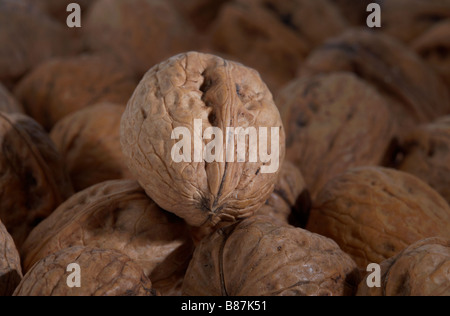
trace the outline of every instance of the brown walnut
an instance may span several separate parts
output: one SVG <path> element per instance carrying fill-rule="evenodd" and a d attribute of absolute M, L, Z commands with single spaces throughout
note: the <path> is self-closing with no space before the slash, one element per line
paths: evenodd
<path fill-rule="evenodd" d="M 220 153 L 216 153 L 223 162 L 195 162 L 195 154 L 183 153 L 191 158 L 176 164 L 172 158 L 172 150 L 179 140 L 171 139 L 174 129 L 178 127 L 185 128 L 191 134 L 191 149 L 195 151 L 195 139 L 202 136 L 194 135 L 194 120 L 201 120 L 203 131 L 209 127 L 218 127 L 225 136 L 229 127 L 256 128 L 266 127 L 268 132 L 268 148 L 272 148 L 272 127 L 279 132 L 279 144 L 273 143 L 274 148 L 279 150 L 279 159 L 279 168 L 284 160 L 285 136 L 280 116 L 271 94 L 257 72 L 234 62 L 230 62 L 215 56 L 191 52 L 176 56 L 152 68 L 139 85 L 130 101 L 122 119 L 121 136 L 122 146 L 129 167 L 149 196 L 165 210 L 172 212 L 186 220 L 191 226 L 215 225 L 222 221 L 234 221 L 251 216 L 263 205 L 273 191 L 280 169 L 274 173 L 262 173 L 270 163 L 263 163 L 258 154 L 257 162 L 249 162 L 249 146 L 246 146 L 246 162 L 237 162 L 238 141 L 234 141 L 234 147 L 228 146 L 229 153 L 234 153 L 234 163 Z M 227 148 L 227 137 L 223 137 L 223 150 Z M 201 140 L 204 148 L 209 142 Z"/>
<path fill-rule="evenodd" d="M 404 172 L 378 167 L 365 167 L 350 170 L 330 181 L 321 192 L 315 202 L 307 228 L 311 231 L 329 237 L 336 241 L 343 250 L 349 254 L 364 271 L 369 263 L 379 263 L 397 254 L 413 243 L 426 238 L 433 237 L 450 238 L 450 207 L 442 197 L 426 184 L 417 178 Z"/>
<path fill-rule="evenodd" d="M 287 134 L 286 151 L 286 158 L 295 164 L 302 172 L 313 200 L 329 180 L 350 168 L 355 167 L 381 164 L 389 147 L 394 131 L 394 123 L 391 117 L 386 101 L 376 90 L 354 75 L 349 73 L 334 73 L 295 80 L 280 92 L 276 102 L 279 107 Z"/>
<path fill-rule="evenodd" d="M 124 156 L 121 149 L 120 138 L 120 122 L 125 106 L 107 103 L 103 103 L 89 107 L 69 115 L 57 123 L 53 129 L 50 135 L 60 153 L 71 178 L 74 188 L 77 192 L 99 183 L 110 180 L 123 179 L 131 179 L 132 177 L 124 161 Z"/>
<path fill-rule="evenodd" d="M 14 242 L 12 238 L 5 227 L 0 220 L 0 296 L 8 296 L 12 295 L 15 289 L 21 281 L 22 277 L 22 272 L 19 254 L 17 250 Z"/>
<path fill-rule="evenodd" d="M 450 167 L 449 163 L 450 159 L 450 116 L 446 116 L 432 123 L 418 127 L 407 136 L 404 142 L 401 146 L 401 151 L 404 156 L 398 167 L 399 170 L 413 174 L 427 183 L 439 193 L 450 205 Z"/>
<path fill-rule="evenodd" d="M 152 283 L 145 275 L 140 266 L 127 256 L 117 251 L 82 247 L 71 247 L 52 254 L 36 263 L 32 268 L 25 276 L 14 293 L 15 296 L 155 296 L 156 292 L 152 287 Z M 80 287 L 69 287 L 67 282 L 72 272 L 66 270 L 73 263 L 78 264 L 80 273 L 81 282 Z"/>
<path fill-rule="evenodd" d="M 72 194 L 72 186 L 62 163 L 60 156 L 50 138 L 38 124 L 29 117 L 19 114 L 8 114 L 0 112 L 0 146 L 1 150 L 0 161 L 0 218 L 14 239 L 19 249 L 30 231 L 41 221 L 53 212 L 56 207 Z"/>
<path fill-rule="evenodd" d="M 16 100 L 14 96 L 10 94 L 8 90 L 0 83 L 0 112 L 13 113 L 23 113 L 23 109 L 19 102 Z"/>
<path fill-rule="evenodd" d="M 189 266 L 183 286 L 184 295 L 195 296 L 331 296 L 352 295 L 359 280 L 359 273 L 355 264 L 348 255 L 341 251 L 334 241 L 329 239 L 292 226 L 276 226 L 271 218 L 262 216 L 255 216 L 239 223 L 217 231 L 208 238 L 204 239 L 194 252 L 194 256 Z"/>
<path fill-rule="evenodd" d="M 432 238 L 420 241 L 412 245 L 396 256 L 381 263 L 381 287 L 368 288 L 367 284 L 367 275 L 360 284 L 357 293 L 358 296 L 450 296 L 450 240 L 438 238 Z"/>
<path fill-rule="evenodd" d="M 138 264 L 144 272 L 153 282 L 153 286 L 164 295 L 179 295 L 181 290 L 181 284 L 193 250 L 193 245 L 189 235 L 187 227 L 183 221 L 171 214 L 163 211 L 150 199 L 135 181 L 125 180 L 117 180 L 99 184 L 77 194 L 72 197 L 56 209 L 54 213 L 33 230 L 23 247 L 22 252 L 24 271 L 29 271 L 36 262 L 57 251 L 73 246 L 86 246 L 96 248 L 117 250 L 125 254 Z"/>

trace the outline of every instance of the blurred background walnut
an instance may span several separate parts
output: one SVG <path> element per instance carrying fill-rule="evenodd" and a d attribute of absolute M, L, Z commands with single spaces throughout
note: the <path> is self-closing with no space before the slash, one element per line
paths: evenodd
<path fill-rule="evenodd" d="M 132 177 L 125 163 L 120 142 L 120 122 L 126 106 L 107 103 L 103 103 L 89 107 L 69 115 L 57 123 L 53 129 L 50 135 L 61 155 L 64 163 L 68 171 L 76 193 L 93 185 L 109 180 L 124 179 L 131 179 Z"/>
<path fill-rule="evenodd" d="M 301 229 L 287 226 L 277 226 L 270 217 L 255 216 L 238 223 L 219 230 L 209 237 L 204 239 L 194 252 L 194 256 L 189 266 L 183 286 L 183 295 L 194 296 L 322 296 L 353 295 L 359 280 L 359 273 L 355 264 L 348 255 L 341 251 L 334 241 Z"/>
<path fill-rule="evenodd" d="M 14 242 L 12 238 L 5 227 L 0 220 L 0 296 L 11 296 L 16 288 L 20 282 L 22 278 L 22 272 L 19 254 L 17 250 Z"/>
<path fill-rule="evenodd" d="M 382 284 L 381 288 L 367 288 L 367 275 L 363 280 L 359 286 L 357 296 L 450 296 L 450 240 L 438 238 L 431 238 L 420 241 L 412 245 L 396 256 L 381 263 Z"/>
<path fill-rule="evenodd" d="M 12 236 L 19 249 L 30 231 L 41 221 L 47 217 L 60 204 L 73 193 L 71 184 L 59 154 L 51 140 L 42 127 L 29 117 L 19 114 L 7 114 L 0 111 L 0 146 L 1 150 L 0 161 L 0 218 Z"/>
<path fill-rule="evenodd" d="M 377 167 L 365 167 L 350 170 L 330 181 L 321 192 L 315 202 L 307 228 L 311 231 L 331 238 L 336 241 L 343 250 L 349 254 L 363 270 L 371 263 L 379 263 L 397 254 L 413 243 L 429 237 L 437 237 L 450 238 L 450 207 L 440 195 L 426 184 L 414 176 L 395 170 Z"/>
<path fill-rule="evenodd" d="M 81 247 L 71 247 L 52 254 L 39 261 L 25 276 L 14 293 L 15 296 L 155 296 L 156 292 L 152 287 L 152 283 L 144 274 L 141 267 L 128 257 L 118 251 Z M 80 268 L 81 287 L 69 287 L 67 283 L 70 272 L 67 272 L 67 267 L 73 263 L 78 264 Z"/>
<path fill-rule="evenodd" d="M 32 117 L 49 130 L 61 119 L 70 114 L 86 107 L 102 102 L 108 102 L 122 104 L 126 104 L 131 96 L 136 85 L 136 80 L 123 66 L 110 59 L 99 56 L 83 55 L 66 59 L 55 59 L 42 64 L 21 80 L 16 88 L 15 93 L 20 102 L 24 105 L 26 112 Z"/>
<path fill-rule="evenodd" d="M 122 252 L 133 260 L 153 282 L 153 287 L 165 295 L 179 295 L 185 272 L 193 251 L 193 245 L 189 235 L 187 226 L 183 221 L 171 214 L 165 212 L 146 196 L 144 192 L 135 181 L 125 180 L 118 180 L 102 183 L 92 187 L 73 196 L 63 204 L 49 217 L 33 230 L 23 247 L 22 252 L 24 271 L 28 272 L 35 263 L 49 255 L 65 248 L 73 246 L 86 246 L 103 249 L 112 249 Z"/>
<path fill-rule="evenodd" d="M 20 104 L 10 92 L 0 83 L 0 112 L 13 113 L 22 113 L 24 112 L 23 108 Z"/>

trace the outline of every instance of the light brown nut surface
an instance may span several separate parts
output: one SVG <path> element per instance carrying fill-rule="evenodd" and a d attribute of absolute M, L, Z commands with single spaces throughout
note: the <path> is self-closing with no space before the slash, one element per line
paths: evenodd
<path fill-rule="evenodd" d="M 43 14 L 32 5 L 16 0 L 2 0 L 0 3 L 0 44 L 0 81 L 9 86 L 13 84 L 18 79 L 28 71 L 40 63 L 52 57 L 66 55 L 71 52 L 72 49 L 67 41 L 65 28 Z"/>
<path fill-rule="evenodd" d="M 301 75 L 308 77 L 320 73 L 327 73 L 339 71 L 351 71 L 377 88 L 389 102 L 389 106 L 398 122 L 399 126 L 397 133 L 401 136 L 418 123 L 422 123 L 431 121 L 450 112 L 450 92 L 436 73 L 426 65 L 423 60 L 407 47 L 395 40 L 385 35 L 362 30 L 351 30 L 327 42 L 309 56 L 301 71 Z"/>
<path fill-rule="evenodd" d="M 410 173 L 418 177 L 427 183 L 439 193 L 450 205 L 450 117 L 447 116 L 432 123 L 418 127 L 407 136 L 401 148 L 404 157 L 397 169 Z"/>
<path fill-rule="evenodd" d="M 406 43 L 409 43 L 431 28 L 442 20 L 450 18 L 450 0 L 392 0 L 384 1 L 378 0 L 381 5 L 382 14 L 381 15 L 382 31 Z"/>
<path fill-rule="evenodd" d="M 279 107 L 287 133 L 286 152 L 286 158 L 295 164 L 302 172 L 313 199 L 329 180 L 350 168 L 369 165 L 378 165 L 382 162 L 393 136 L 394 126 L 386 101 L 376 90 L 354 75 L 349 73 L 333 73 L 321 76 L 317 76 L 295 80 L 281 92 L 276 101 Z"/>
<path fill-rule="evenodd" d="M 281 169 L 278 180 L 275 186 L 275 190 L 262 208 L 258 211 L 257 215 L 262 215 L 269 216 L 286 224 L 297 224 L 301 226 L 305 225 L 308 218 L 311 205 L 311 200 L 309 192 L 306 187 L 305 181 L 299 169 L 289 161 L 285 161 Z"/>
<path fill-rule="evenodd" d="M 311 231 L 334 239 L 344 251 L 350 254 L 359 266 L 365 270 L 369 263 L 379 263 L 395 255 L 413 243 L 428 237 L 450 238 L 450 208 L 444 199 L 426 184 L 414 176 L 395 170 L 377 167 L 365 167 L 351 170 L 335 178 L 329 182 L 318 196 L 307 227 Z"/>
<path fill-rule="evenodd" d="M 151 198 L 164 209 L 180 216 L 193 226 L 214 225 L 222 221 L 233 221 L 253 215 L 265 202 L 273 191 L 280 168 L 277 169 L 276 159 L 281 167 L 284 158 L 285 136 L 280 116 L 271 94 L 256 72 L 239 64 L 227 61 L 215 56 L 196 53 L 188 53 L 176 56 L 150 70 L 139 85 L 129 103 L 122 120 L 121 139 L 124 153 L 129 167 Z M 224 136 L 222 143 L 219 136 L 215 143 L 223 145 L 223 154 L 227 148 L 234 157 L 234 163 L 218 150 L 214 162 L 196 162 L 196 152 L 202 154 L 202 149 L 193 142 L 203 143 L 202 148 L 211 143 L 201 139 L 200 130 L 194 133 L 194 120 L 201 120 L 202 132 L 211 127 L 218 127 L 225 136 L 229 127 L 253 128 L 260 133 L 265 128 L 268 133 L 267 148 L 274 147 L 272 162 L 263 163 L 259 154 L 255 162 L 249 162 L 249 146 L 245 146 L 246 162 L 237 162 L 238 154 L 238 140 L 227 142 L 228 137 Z M 178 127 L 183 128 L 191 137 L 185 141 L 191 145 L 191 151 L 183 147 L 184 161 L 177 163 L 172 159 L 172 151 L 180 140 L 172 139 L 172 134 Z M 278 145 L 272 129 L 280 135 Z M 259 144 L 266 137 L 259 137 Z"/>
<path fill-rule="evenodd" d="M 151 200 L 146 196 L 144 192 L 135 181 L 124 180 L 106 182 L 92 187 L 75 195 L 59 207 L 53 214 L 34 229 L 24 245 L 22 253 L 24 270 L 29 271 L 33 264 L 49 255 L 67 247 L 76 246 L 87 246 L 96 248 L 117 250 L 127 255 L 136 262 L 153 282 L 153 286 L 164 295 L 175 295 L 180 293 L 182 280 L 193 251 L 193 246 L 185 223 L 171 214 L 164 212 Z"/>
<path fill-rule="evenodd" d="M 412 245 L 396 256 L 381 263 L 381 288 L 369 288 L 367 285 L 367 277 L 360 283 L 357 294 L 359 296 L 450 296 L 450 240 L 435 238 L 425 239 Z"/>
<path fill-rule="evenodd" d="M 346 25 L 344 20 L 335 7 L 326 0 L 315 1 L 303 0 L 264 0 L 245 0 L 231 2 L 223 6 L 211 30 L 213 47 L 217 50 L 231 56 L 241 62 L 254 68 L 260 72 L 264 80 L 274 92 L 295 76 L 296 69 L 312 48 L 318 45 L 327 38 L 338 34 L 345 29 Z M 322 23 L 325 19 L 328 23 Z"/>
<path fill-rule="evenodd" d="M 12 238 L 5 227 L 0 220 L 0 296 L 8 296 L 12 295 L 15 289 L 21 281 L 22 277 L 22 271 L 21 267 L 20 258 L 14 242 Z"/>
<path fill-rule="evenodd" d="M 0 218 L 13 237 L 19 249 L 30 231 L 42 220 L 48 216 L 60 204 L 72 194 L 72 188 L 58 152 L 49 137 L 39 125 L 29 117 L 19 114 L 6 114 L 0 112 L 0 146 L 1 150 L 0 161 Z"/>
<path fill-rule="evenodd" d="M 71 247 L 52 254 L 38 262 L 24 277 L 22 281 L 14 293 L 15 296 L 152 296 L 156 295 L 156 291 L 152 287 L 152 283 L 144 274 L 141 267 L 126 255 L 116 251 L 82 247 Z M 67 281 L 74 281 L 70 274 L 77 270 L 67 271 L 68 267 L 74 263 L 79 265 L 80 279 L 80 287 L 69 287 Z"/>
<path fill-rule="evenodd" d="M 355 291 L 355 286 L 359 281 L 359 274 L 355 264 L 348 255 L 341 251 L 334 241 L 292 226 L 275 226 L 271 218 L 260 216 L 255 216 L 239 223 L 217 231 L 198 246 L 189 267 L 183 286 L 183 295 L 194 296 L 305 296 L 313 295 L 330 296 L 350 295 Z"/>
<path fill-rule="evenodd" d="M 166 0 L 98 0 L 92 7 L 86 19 L 85 35 L 88 47 L 94 51 L 108 54 L 116 58 L 129 69 L 141 76 L 150 68 L 156 64 L 173 55 L 191 49 L 195 40 L 189 27 L 179 15 L 170 2 Z"/>
<path fill-rule="evenodd" d="M 13 113 L 23 113 L 23 108 L 10 92 L 0 83 L 0 112 Z"/>
<path fill-rule="evenodd" d="M 132 177 L 124 161 L 124 156 L 122 152 L 120 141 L 120 121 L 126 106 L 107 103 L 103 103 L 89 107 L 69 115 L 57 123 L 53 129 L 50 135 L 60 153 L 71 178 L 74 188 L 77 192 L 99 183 L 110 180 L 123 179 L 131 179 Z"/>
<path fill-rule="evenodd" d="M 15 91 L 16 96 L 23 105 L 27 113 L 49 130 L 61 119 L 73 112 L 101 102 L 108 102 L 122 104 L 126 104 L 131 96 L 136 85 L 135 79 L 119 64 L 109 59 L 98 56 L 82 56 L 65 59 L 55 59 L 41 65 L 28 74 L 18 85 Z"/>
<path fill-rule="evenodd" d="M 435 25 L 435 26 L 418 38 L 411 44 L 413 49 L 441 76 L 446 83 L 449 90 L 450 90 L 450 16 L 449 19 Z"/>

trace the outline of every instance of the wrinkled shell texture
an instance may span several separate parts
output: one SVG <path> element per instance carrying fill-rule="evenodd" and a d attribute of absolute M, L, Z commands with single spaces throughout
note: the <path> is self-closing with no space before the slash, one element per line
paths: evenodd
<path fill-rule="evenodd" d="M 230 62 L 214 56 L 196 53 L 188 53 L 176 56 L 150 70 L 139 85 L 130 101 L 122 119 L 121 136 L 122 145 L 129 167 L 151 198 L 164 209 L 174 213 L 186 220 L 189 225 L 198 226 L 206 224 L 213 226 L 221 221 L 233 221 L 253 215 L 265 202 L 273 191 L 281 165 L 284 160 L 285 138 L 284 130 L 278 110 L 267 87 L 261 80 L 257 72 L 236 63 Z M 225 135 L 227 127 L 267 127 L 270 135 L 272 128 L 279 128 L 279 157 L 280 165 L 276 173 L 262 173 L 263 162 L 258 158 L 258 162 L 237 162 L 237 140 L 234 152 L 235 162 L 185 162 L 175 163 L 171 158 L 172 147 L 179 141 L 171 139 L 172 131 L 179 126 L 189 129 L 193 151 L 196 137 L 193 132 L 195 119 L 202 120 L 203 133 L 207 127 L 219 127 Z M 272 147 L 272 138 L 268 136 L 268 148 Z M 225 152 L 227 137 L 224 137 L 223 147 Z M 248 145 L 246 151 L 248 157 Z"/>
<path fill-rule="evenodd" d="M 152 281 L 155 288 L 165 295 L 179 294 L 181 290 L 181 283 L 193 250 L 193 246 L 185 223 L 171 214 L 164 212 L 151 200 L 146 196 L 144 192 L 135 181 L 127 180 L 119 180 L 101 183 L 75 195 L 64 203 L 49 217 L 33 230 L 23 247 L 23 262 L 24 270 L 28 271 L 34 263 L 57 251 L 73 246 L 84 246 L 96 248 L 117 250 L 125 254 L 136 262 Z"/>
<path fill-rule="evenodd" d="M 204 239 L 195 251 L 193 259 L 190 264 L 183 286 L 183 294 L 190 296 L 218 296 L 222 295 L 235 296 L 290 296 L 294 295 L 315 296 L 351 295 L 355 289 L 354 287 L 359 281 L 359 274 L 354 263 L 349 256 L 340 250 L 336 243 L 329 239 L 291 226 L 275 226 L 270 218 L 255 216 L 232 226 L 219 230 L 209 237 Z"/>
<path fill-rule="evenodd" d="M 304 0 L 282 1 L 269 0 L 265 1 L 259 0 L 233 1 L 224 5 L 212 27 L 212 39 L 214 47 L 219 51 L 229 55 L 241 62 L 260 71 L 264 80 L 274 92 L 295 76 L 296 69 L 302 61 L 312 49 L 326 39 L 337 35 L 345 29 L 346 24 L 336 8 L 326 0 L 314 1 Z M 326 24 L 321 22 L 327 20 Z"/>
<path fill-rule="evenodd" d="M 72 50 L 66 40 L 64 27 L 49 18 L 37 10 L 32 5 L 14 0 L 2 0 L 0 3 L 0 44 L 0 81 L 9 85 L 13 83 L 27 71 L 42 62 L 56 56 L 67 55 Z"/>
<path fill-rule="evenodd" d="M 120 104 L 126 104 L 131 96 L 136 85 L 135 79 L 120 65 L 111 60 L 98 56 L 79 56 L 73 58 L 52 60 L 37 67 L 19 83 L 15 91 L 16 96 L 25 108 L 26 112 L 36 120 L 48 130 L 52 128 L 56 122 L 73 112 L 101 102 L 108 102 Z"/>
<path fill-rule="evenodd" d="M 19 254 L 12 238 L 9 234 L 2 222 L 0 220 L 0 296 L 8 296 L 12 295 L 15 289 L 21 281 L 22 277 L 22 273 Z"/>
<path fill-rule="evenodd" d="M 335 38 L 328 41 L 310 55 L 300 71 L 301 76 L 309 77 L 316 74 L 340 71 L 351 71 L 377 88 L 389 102 L 389 106 L 398 122 L 399 127 L 397 132 L 400 136 L 418 123 L 426 123 L 450 112 L 450 95 L 449 91 L 438 75 L 431 69 L 413 52 L 405 46 L 391 38 L 380 33 L 376 33 L 360 30 L 350 30 Z"/>
<path fill-rule="evenodd" d="M 0 112 L 13 113 L 23 113 L 23 111 L 22 107 L 18 102 L 5 87 L 1 84 L 0 85 Z"/>
<path fill-rule="evenodd" d="M 257 213 L 259 215 L 269 216 L 279 221 L 284 224 L 288 224 L 294 221 L 302 221 L 309 211 L 310 205 L 309 193 L 306 188 L 306 184 L 300 171 L 298 168 L 288 161 L 285 161 L 279 175 L 279 178 L 275 186 L 275 190 L 267 201 Z"/>
<path fill-rule="evenodd" d="M 21 114 L 13 114 L 9 115 L 0 112 L 0 146 L 1 150 L 0 161 L 0 218 L 11 234 L 19 248 L 33 227 L 48 216 L 56 207 L 72 194 L 72 188 L 58 152 L 49 137 L 35 121 Z"/>
<path fill-rule="evenodd" d="M 381 263 L 382 284 L 381 288 L 367 288 L 366 276 L 358 288 L 357 296 L 450 296 L 450 239 L 431 238 L 419 242 L 412 245 L 398 255 Z"/>
<path fill-rule="evenodd" d="M 438 73 L 439 73 L 446 83 L 449 90 L 450 88 L 450 17 L 449 19 L 436 25 L 412 43 L 413 49 Z"/>
<path fill-rule="evenodd" d="M 331 179 L 350 168 L 362 166 L 379 165 L 382 161 L 393 135 L 394 127 L 386 101 L 379 95 L 377 91 L 355 76 L 349 73 L 337 73 L 300 79 L 293 82 L 283 90 L 278 97 L 276 102 L 280 109 L 287 135 L 286 146 L 286 158 L 300 168 L 313 198 L 315 198 L 324 185 Z"/>
<path fill-rule="evenodd" d="M 22 281 L 14 293 L 15 296 L 153 296 L 157 293 L 152 289 L 152 283 L 145 275 L 140 266 L 125 255 L 117 251 L 80 247 L 72 247 L 50 255 L 36 264 L 24 277 Z M 81 283 L 81 287 L 75 287 L 71 288 L 67 284 L 68 279 L 71 272 L 67 272 L 67 267 L 73 263 L 79 264 L 80 269 Z"/>
<path fill-rule="evenodd" d="M 171 56 L 191 49 L 193 39 L 189 27 L 177 13 L 170 2 L 166 0 L 136 0 L 132 1 L 122 0 L 97 0 L 91 8 L 86 20 L 85 35 L 89 48 L 94 51 L 111 55 L 141 77 L 149 68 Z"/>
<path fill-rule="evenodd" d="M 350 170 L 335 178 L 328 183 L 318 196 L 307 227 L 311 231 L 334 239 L 346 253 L 350 254 L 359 266 L 364 269 L 371 263 L 379 263 L 397 254 L 413 243 L 426 238 L 433 237 L 449 238 L 450 208 L 444 199 L 436 192 L 416 177 L 395 170 L 378 167 L 367 167 Z"/>
<path fill-rule="evenodd" d="M 441 21 L 450 18 L 450 0 L 393 0 L 383 1 L 377 0 L 381 3 L 382 16 L 381 14 L 382 31 L 406 43 L 408 43 L 415 39 Z"/>
<path fill-rule="evenodd" d="M 450 205 L 450 167 L 449 163 L 450 159 L 450 115 L 433 123 L 419 127 L 410 134 L 406 139 L 402 147 L 404 157 L 398 168 L 403 171 L 410 173 L 418 177 L 427 183 L 437 191 Z"/>
<path fill-rule="evenodd" d="M 67 116 L 56 124 L 50 135 L 60 153 L 71 178 L 74 188 L 77 192 L 99 183 L 110 180 L 123 179 L 131 179 L 132 177 L 124 161 L 124 156 L 122 152 L 120 141 L 120 126 L 121 118 L 125 108 L 124 106 L 105 103 L 86 108 Z"/>

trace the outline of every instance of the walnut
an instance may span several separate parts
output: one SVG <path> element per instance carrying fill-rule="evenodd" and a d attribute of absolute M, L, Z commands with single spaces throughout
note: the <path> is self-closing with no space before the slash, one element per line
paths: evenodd
<path fill-rule="evenodd" d="M 307 228 L 311 231 L 331 238 L 337 242 L 343 250 L 350 254 L 359 266 L 365 270 L 369 263 L 379 263 L 397 254 L 411 244 L 422 239 L 436 236 L 445 238 L 449 238 L 450 208 L 444 199 L 436 192 L 417 178 L 409 174 L 390 169 L 378 167 L 355 168 L 335 178 L 328 183 L 319 195 L 315 203 Z"/>
<path fill-rule="evenodd" d="M 438 24 L 425 33 L 420 37 L 415 40 L 412 44 L 413 49 L 443 78 L 449 90 L 450 90 L 450 19 Z"/>
<path fill-rule="evenodd" d="M 8 296 L 12 295 L 15 289 L 21 281 L 22 277 L 22 273 L 20 259 L 19 255 L 13 240 L 4 226 L 0 220 L 0 296 Z"/>
<path fill-rule="evenodd" d="M 222 221 L 233 221 L 253 215 L 265 202 L 273 191 L 284 156 L 285 136 L 280 116 L 271 94 L 256 72 L 239 64 L 227 61 L 215 56 L 197 53 L 188 53 L 176 56 L 150 70 L 139 85 L 130 101 L 122 119 L 121 136 L 122 146 L 129 167 L 151 198 L 164 209 L 184 218 L 191 226 L 215 225 Z M 271 150 L 272 160 L 264 163 L 261 154 L 251 163 L 249 147 L 240 140 L 231 141 L 232 127 L 241 132 L 246 129 L 268 133 L 267 137 L 259 137 L 259 149 L 265 140 Z M 176 163 L 172 156 L 180 140 L 172 139 L 176 129 L 180 129 L 189 134 L 183 137 L 193 151 L 184 148 L 180 163 Z M 212 143 L 200 138 L 209 127 L 219 128 L 222 133 L 223 143 L 218 133 L 214 143 L 217 150 L 211 149 Z M 208 151 L 210 147 L 210 156 L 202 158 L 202 148 Z"/>
<path fill-rule="evenodd" d="M 135 79 L 117 63 L 106 58 L 98 56 L 80 56 L 66 59 L 55 59 L 41 65 L 34 70 L 19 83 L 16 89 L 15 94 L 24 106 L 28 114 L 49 130 L 61 119 L 69 114 L 86 107 L 102 102 L 108 102 L 122 104 L 127 103 L 136 85 Z"/>
<path fill-rule="evenodd" d="M 153 283 L 153 287 L 157 289 L 164 295 L 176 295 L 180 293 L 182 280 L 193 251 L 193 245 L 187 227 L 184 222 L 173 215 L 162 210 L 150 199 L 135 181 L 127 180 L 117 180 L 99 184 L 77 194 L 72 197 L 54 211 L 55 212 L 33 230 L 24 245 L 22 253 L 24 271 L 29 271 L 36 262 L 55 252 L 71 246 L 86 246 L 96 248 L 117 250 L 125 254 L 138 264 Z"/>
<path fill-rule="evenodd" d="M 257 214 L 271 217 L 279 221 L 284 224 L 294 224 L 298 226 L 304 227 L 308 219 L 311 206 L 311 198 L 304 179 L 299 169 L 288 161 L 285 161 L 279 175 L 279 178 L 275 186 L 275 189 L 266 203 L 258 212 Z"/>
<path fill-rule="evenodd" d="M 0 217 L 15 241 L 19 249 L 30 231 L 42 220 L 48 216 L 56 207 L 72 194 L 71 184 L 62 164 L 59 154 L 48 136 L 41 127 L 32 119 L 20 114 L 8 114 L 0 112 L 0 146 L 1 150 L 0 161 Z"/>
<path fill-rule="evenodd" d="M 412 245 L 396 256 L 381 263 L 382 283 L 382 288 L 368 288 L 367 283 L 367 275 L 360 284 L 357 293 L 358 296 L 450 296 L 450 240 L 438 238 L 432 238 L 420 241 Z"/>
<path fill-rule="evenodd" d="M 13 113 L 23 113 L 23 109 L 19 102 L 14 98 L 4 86 L 0 83 L 0 112 Z"/>
<path fill-rule="evenodd" d="M 281 1 L 277 0 L 243 0 L 227 3 L 221 10 L 211 30 L 213 47 L 220 52 L 225 53 L 258 70 L 271 89 L 275 91 L 295 77 L 297 68 L 312 49 L 326 39 L 337 35 L 345 29 L 346 23 L 336 8 L 326 0 L 317 0 L 313 1 L 305 0 Z M 328 23 L 323 23 L 324 19 Z"/>
<path fill-rule="evenodd" d="M 280 109 L 287 133 L 286 158 L 294 163 L 302 172 L 313 200 L 329 180 L 350 168 L 369 165 L 379 165 L 383 160 L 393 136 L 394 126 L 386 101 L 377 91 L 355 76 L 349 73 L 334 73 L 326 75 L 317 76 L 295 80 L 280 92 L 276 102 Z"/>
<path fill-rule="evenodd" d="M 114 57 L 138 75 L 143 75 L 151 67 L 174 54 L 181 53 L 194 47 L 195 39 L 189 25 L 183 20 L 170 2 L 166 0 L 136 0 L 132 1 L 116 0 L 97 0 L 93 5 L 86 19 L 85 36 L 89 48 L 96 52 L 108 54 Z"/>
<path fill-rule="evenodd" d="M 355 286 L 359 281 L 359 273 L 354 262 L 330 239 L 290 226 L 276 226 L 270 218 L 262 216 L 255 216 L 217 231 L 208 238 L 204 239 L 194 252 L 194 256 L 189 266 L 183 286 L 183 294 L 190 296 L 261 296 L 323 295 L 325 296 L 350 295 L 355 291 Z"/>
<path fill-rule="evenodd" d="M 401 170 L 412 174 L 418 177 L 427 183 L 445 198 L 450 205 L 450 170 L 448 164 L 450 160 L 450 116 L 447 116 L 436 121 L 436 122 L 418 127 L 407 136 L 401 147 L 401 151 L 404 156 L 398 167 Z"/>
<path fill-rule="evenodd" d="M 14 293 L 15 296 L 152 296 L 156 295 L 156 291 L 152 287 L 152 283 L 145 275 L 140 266 L 125 255 L 117 251 L 82 247 L 71 247 L 50 255 L 37 263 L 24 277 L 22 281 Z M 69 287 L 68 282 L 71 272 L 67 271 L 70 264 L 76 264 L 79 266 L 80 278 L 80 286 Z"/>
<path fill-rule="evenodd" d="M 53 129 L 50 135 L 60 153 L 66 167 L 69 172 L 74 187 L 77 192 L 99 183 L 109 180 L 124 179 L 131 179 L 132 177 L 124 161 L 124 156 L 122 153 L 120 141 L 120 122 L 125 106 L 106 103 L 102 103 L 79 111 L 69 115 L 57 123 Z"/>
<path fill-rule="evenodd" d="M 450 95 L 447 88 L 436 74 L 415 54 L 408 48 L 397 41 L 383 34 L 360 30 L 351 30 L 327 42 L 310 55 L 301 70 L 301 76 L 308 77 L 316 74 L 340 71 L 351 71 L 377 88 L 380 93 L 389 101 L 389 106 L 398 123 L 397 135 L 401 138 L 405 132 L 419 123 L 423 123 L 431 121 L 450 112 Z"/>
<path fill-rule="evenodd" d="M 21 77 L 28 71 L 39 64 L 55 56 L 65 56 L 71 53 L 74 49 L 71 43 L 67 41 L 66 34 L 66 27 L 59 24 L 43 14 L 32 5 L 23 1 L 11 0 L 2 0 L 0 3 L 0 44 L 0 80 L 10 88 Z"/>
<path fill-rule="evenodd" d="M 450 18 L 450 0 L 394 0 L 384 1 L 378 0 L 381 5 L 382 14 L 381 15 L 382 31 L 406 43 L 409 43 L 431 28 L 440 21 Z"/>

